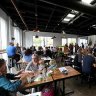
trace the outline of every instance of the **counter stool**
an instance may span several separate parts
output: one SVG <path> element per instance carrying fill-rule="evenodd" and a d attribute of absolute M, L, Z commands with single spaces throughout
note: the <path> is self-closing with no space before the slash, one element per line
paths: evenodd
<path fill-rule="evenodd" d="M 10 68 L 14 67 L 15 66 L 14 62 L 15 60 L 13 56 L 8 56 L 8 66 L 9 70 L 12 72 L 12 70 L 10 70 Z"/>

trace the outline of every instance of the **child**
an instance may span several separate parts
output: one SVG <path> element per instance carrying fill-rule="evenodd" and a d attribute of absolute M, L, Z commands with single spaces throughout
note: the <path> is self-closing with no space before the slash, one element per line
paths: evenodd
<path fill-rule="evenodd" d="M 57 67 L 56 61 L 57 60 L 54 59 L 50 60 L 49 64 L 50 64 L 49 68 L 47 69 L 51 70 Z"/>

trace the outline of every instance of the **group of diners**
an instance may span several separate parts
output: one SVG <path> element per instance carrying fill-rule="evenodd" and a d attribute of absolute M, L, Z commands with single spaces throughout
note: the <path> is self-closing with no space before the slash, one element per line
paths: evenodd
<path fill-rule="evenodd" d="M 40 55 L 38 55 L 35 51 L 34 53 L 29 55 L 31 58 L 27 57 L 27 60 L 30 59 L 30 61 L 26 61 L 26 68 L 19 71 L 17 74 L 7 73 L 7 69 L 6 65 L 7 65 L 5 60 L 1 58 L 0 61 L 0 96 L 2 95 L 3 96 L 16 96 L 16 95 L 18 91 L 23 94 L 25 94 L 25 95 L 29 93 L 29 91 L 28 93 L 25 89 L 24 91 L 24 86 L 27 82 L 28 84 L 28 78 L 31 77 L 29 78 L 36 76 L 40 75 L 38 74 L 43 74 L 44 72 L 48 72 L 46 71 L 51 69 L 51 64 L 46 70 L 46 63 L 45 65 L 43 58 L 42 60 Z M 14 56 L 15 58 L 15 54 L 11 54 L 14 53 L 14 49 L 15 51 L 16 49 L 13 44 L 14 43 L 9 43 L 11 44 L 7 47 L 6 51 L 7 49 L 8 59 L 9 57 L 15 59 Z M 30 50 L 29 49 L 25 49 L 27 50 L 23 53 L 22 51 L 23 56 L 21 57 L 24 58 L 24 54 L 27 54 L 28 51 L 30 54 Z M 9 52 L 8 54 L 8 51 L 10 51 L 9 48 L 11 49 L 11 53 Z M 16 80 L 12 82 L 11 80 Z M 21 54 L 20 52 L 19 56 Z M 56 62 L 53 63 L 56 64 Z M 15 65 L 11 66 L 14 67 L 14 66 Z M 55 61 L 54 59 L 53 61 Z"/>
<path fill-rule="evenodd" d="M 33 54 L 32 57 L 32 61 L 28 63 L 26 68 L 19 71 L 17 74 L 7 73 L 6 63 L 4 59 L 0 59 L 0 88 L 1 92 L 0 90 L 0 96 L 2 92 L 3 96 L 16 96 L 16 94 L 18 91 L 23 94 L 26 94 L 30 93 L 24 90 L 23 89 L 25 84 L 28 83 L 28 79 L 30 76 L 30 78 L 35 76 L 36 78 L 39 74 L 43 74 L 44 72 L 48 72 L 46 71 L 51 69 L 50 68 L 49 66 L 46 70 L 46 65 L 44 64 L 44 60 L 41 59 L 37 54 Z M 9 81 L 11 80 L 16 80 L 13 82 Z M 5 94 L 7 93 L 7 95 L 3 95 Z M 13 95 L 8 95 L 11 94 Z M 56 64 L 55 62 L 54 64 Z"/>
<path fill-rule="evenodd" d="M 95 49 L 91 48 L 84 48 L 86 49 L 79 48 L 77 53 L 75 55 L 73 60 L 74 60 L 73 64 L 76 69 L 82 73 L 91 74 L 92 74 L 96 73 L 96 69 L 95 65 L 96 61 L 95 57 L 94 53 L 95 54 L 94 50 L 96 49 L 94 48 Z"/>
<path fill-rule="evenodd" d="M 6 49 L 6 51 L 9 59 L 10 58 L 15 59 L 16 61 L 15 63 L 19 61 L 22 57 L 24 63 L 25 61 L 26 63 L 26 68 L 18 73 L 14 75 L 15 74 L 7 74 L 6 69 L 6 63 L 4 59 L 0 59 L 0 82 L 3 82 L 1 83 L 0 84 L 0 89 L 5 90 L 7 90 L 10 94 L 10 92 L 13 93 L 19 91 L 24 94 L 26 94 L 28 93 L 24 90 L 22 90 L 24 85 L 28 82 L 26 78 L 29 76 L 31 77 L 36 76 L 41 73 L 44 71 L 42 70 L 46 70 L 46 66 L 44 60 L 40 58 L 43 56 L 47 57 L 47 56 L 53 59 L 57 59 L 58 58 L 58 54 L 59 56 L 63 56 L 64 52 L 63 53 L 62 48 L 55 48 L 51 47 L 51 49 L 48 47 L 44 48 L 46 49 L 44 51 L 42 47 L 38 47 L 38 50 L 33 46 L 29 48 L 26 49 L 25 47 L 21 48 L 20 48 L 18 44 L 17 44 L 16 48 L 12 42 L 11 41 L 9 45 Z M 78 71 L 90 74 L 94 74 L 95 72 L 95 67 L 93 65 L 95 62 L 96 46 L 92 47 L 94 48 L 86 47 L 87 48 L 78 47 L 77 53 L 75 53 L 74 64 L 74 66 L 76 66 Z M 16 80 L 15 82 L 11 82 L 10 79 L 14 79 Z M 68 48 L 68 50 L 67 50 L 69 54 L 73 54 L 74 53 L 70 53 Z M 13 65 L 10 67 L 14 67 L 14 63 L 13 61 L 12 63 Z M 49 70 L 51 68 L 50 66 Z M 55 62 L 54 64 L 56 64 Z M 57 55 L 57 58 L 56 57 Z"/>

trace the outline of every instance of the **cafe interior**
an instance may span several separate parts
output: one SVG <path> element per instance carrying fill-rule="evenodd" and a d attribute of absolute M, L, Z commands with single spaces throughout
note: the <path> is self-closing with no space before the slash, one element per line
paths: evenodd
<path fill-rule="evenodd" d="M 1 0 L 0 3 L 0 96 L 96 96 L 96 39 L 96 0 Z"/>

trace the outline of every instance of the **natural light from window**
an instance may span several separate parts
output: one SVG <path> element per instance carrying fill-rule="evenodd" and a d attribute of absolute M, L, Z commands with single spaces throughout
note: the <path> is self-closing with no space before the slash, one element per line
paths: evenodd
<path fill-rule="evenodd" d="M 68 41 L 64 38 L 62 38 L 62 46 L 64 46 L 67 42 Z"/>
<path fill-rule="evenodd" d="M 72 44 L 72 42 L 74 46 L 76 42 L 76 38 L 68 38 L 68 45 Z"/>
<path fill-rule="evenodd" d="M 49 46 L 53 46 L 53 39 L 50 39 L 53 37 L 41 37 L 41 36 L 37 38 L 36 39 L 34 35 L 33 37 L 33 46 L 37 46 L 35 47 L 42 46 L 44 47 Z"/>
<path fill-rule="evenodd" d="M 94 0 L 82 0 L 82 2 L 89 4 Z"/>
<path fill-rule="evenodd" d="M 15 42 L 14 40 L 15 46 L 18 42 L 20 46 L 20 32 L 18 27 L 14 27 L 14 32 Z"/>
<path fill-rule="evenodd" d="M 5 24 L 7 24 L 5 20 L 2 18 L 1 18 L 0 22 L 1 21 L 0 29 L 1 35 L 0 33 L 1 37 L 1 45 L 2 43 L 1 47 L 2 45 L 1 49 L 6 49 L 7 45 L 7 25 Z"/>
<path fill-rule="evenodd" d="M 79 44 L 80 47 L 82 44 L 82 42 L 85 46 L 87 44 L 87 40 L 85 39 L 80 39 Z"/>

